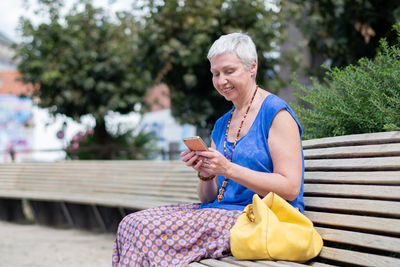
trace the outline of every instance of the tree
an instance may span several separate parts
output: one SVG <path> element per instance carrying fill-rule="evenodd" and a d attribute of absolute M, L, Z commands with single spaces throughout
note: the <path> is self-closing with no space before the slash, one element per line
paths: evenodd
<path fill-rule="evenodd" d="M 308 139 L 349 134 L 378 132 L 390 130 L 400 130 L 400 22 L 395 26 L 397 34 L 397 43 L 390 47 L 385 39 L 381 40 L 380 51 L 374 59 L 363 58 L 359 60 L 357 65 L 350 65 L 342 69 L 337 67 L 329 68 L 323 84 L 314 79 L 314 86 L 307 87 L 296 83 L 301 92 L 300 99 L 310 104 L 311 108 L 295 105 L 295 109 L 304 128 L 304 137 Z"/>
<path fill-rule="evenodd" d="M 274 51 L 279 41 L 279 14 L 266 6 L 266 1 L 260 0 L 255 1 L 239 0 L 200 0 L 194 1 L 171 0 L 167 1 L 144 1 L 142 8 L 149 12 L 145 19 L 144 27 L 140 34 L 143 49 L 144 61 L 143 66 L 150 71 L 155 82 L 165 82 L 170 89 L 170 94 L 172 105 L 172 114 L 178 121 L 192 124 L 202 127 L 210 128 L 220 116 L 230 108 L 231 104 L 224 100 L 213 88 L 210 71 L 210 65 L 206 57 L 209 47 L 220 35 L 238 31 L 247 32 L 253 39 L 258 49 L 259 62 L 258 83 L 262 86 L 267 86 L 274 76 L 273 66 L 276 60 L 268 56 L 268 52 Z M 270 90 L 275 91 L 272 86 Z"/>
<path fill-rule="evenodd" d="M 105 13 L 102 9 L 94 7 L 90 0 L 81 0 L 63 17 L 60 12 L 62 5 L 62 0 L 39 0 L 43 7 L 41 13 L 48 16 L 48 22 L 42 23 L 36 27 L 27 19 L 22 19 L 22 33 L 26 40 L 15 46 L 17 56 L 20 60 L 18 69 L 22 76 L 23 82 L 34 84 L 37 89 L 33 94 L 40 99 L 39 106 L 48 108 L 54 114 L 64 114 L 78 121 L 82 115 L 92 114 L 97 122 L 94 131 L 94 137 L 96 144 L 108 144 L 111 139 L 106 129 L 104 116 L 111 110 L 123 114 L 131 112 L 136 104 L 142 102 L 142 97 L 145 92 L 145 81 L 146 72 L 139 69 L 140 65 L 134 62 L 138 53 L 137 24 L 129 13 L 119 13 L 114 23 Z"/>
<path fill-rule="evenodd" d="M 308 45 L 316 60 L 315 68 L 318 68 L 322 62 L 330 62 L 332 67 L 343 67 L 348 65 L 357 63 L 358 59 L 364 57 L 373 58 L 379 50 L 379 39 L 386 38 L 390 45 L 396 41 L 396 35 L 391 29 L 393 24 L 400 20 L 400 6 L 398 0 L 389 0 L 385 1 L 369 0 L 362 1 L 356 0 L 337 1 L 333 0 L 282 0 L 282 4 L 291 7 L 286 9 L 293 11 L 290 14 L 302 30 L 308 40 Z"/>

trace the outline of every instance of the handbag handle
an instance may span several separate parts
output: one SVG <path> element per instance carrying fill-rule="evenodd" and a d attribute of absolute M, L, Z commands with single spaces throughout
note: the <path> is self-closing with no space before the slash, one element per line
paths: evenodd
<path fill-rule="evenodd" d="M 251 222 L 254 222 L 255 220 L 255 218 L 253 210 L 253 205 L 251 204 L 249 205 L 248 206 L 246 210 L 246 214 L 248 218 Z"/>

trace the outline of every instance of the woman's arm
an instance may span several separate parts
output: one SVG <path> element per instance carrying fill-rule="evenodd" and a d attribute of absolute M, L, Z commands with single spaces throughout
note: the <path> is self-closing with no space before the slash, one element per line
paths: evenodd
<path fill-rule="evenodd" d="M 196 152 L 197 155 L 207 158 L 210 164 L 206 170 L 209 173 L 222 175 L 239 183 L 253 191 L 263 196 L 271 192 L 273 192 L 290 201 L 296 198 L 300 190 L 302 175 L 302 166 L 301 143 L 298 125 L 288 111 L 284 110 L 278 112 L 273 121 L 269 132 L 268 145 L 273 164 L 274 173 L 269 173 L 254 171 L 230 162 L 222 155 L 218 152 L 214 150 L 210 150 L 210 152 Z"/>

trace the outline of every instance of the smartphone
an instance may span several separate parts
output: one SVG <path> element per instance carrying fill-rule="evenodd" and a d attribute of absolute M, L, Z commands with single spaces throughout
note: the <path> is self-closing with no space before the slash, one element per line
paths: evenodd
<path fill-rule="evenodd" d="M 207 151 L 208 149 L 207 145 L 205 143 L 202 139 L 202 138 L 198 136 L 193 136 L 195 137 L 190 137 L 184 138 L 182 139 L 184 143 L 190 150 L 195 151 Z"/>

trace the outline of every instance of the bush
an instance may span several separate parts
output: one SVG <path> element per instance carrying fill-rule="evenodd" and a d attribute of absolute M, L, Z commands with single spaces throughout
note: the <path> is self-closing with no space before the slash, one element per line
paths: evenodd
<path fill-rule="evenodd" d="M 400 22 L 393 27 L 397 32 L 397 43 L 393 46 L 389 46 L 384 38 L 380 42 L 380 51 L 374 59 L 361 58 L 356 66 L 350 65 L 343 69 L 335 68 L 327 68 L 325 84 L 321 83 L 312 78 L 313 86 L 307 87 L 295 81 L 293 85 L 299 89 L 296 95 L 305 105 L 293 105 L 304 128 L 304 139 L 317 138 L 350 134 L 400 130 Z"/>
<path fill-rule="evenodd" d="M 74 136 L 65 149 L 68 158 L 73 159 L 85 160 L 96 159 L 130 160 L 135 159 L 151 159 L 155 157 L 158 151 L 156 145 L 157 138 L 153 132 L 144 132 L 142 129 L 138 134 L 133 134 L 134 130 L 130 130 L 125 133 L 116 135 L 110 135 L 109 139 L 109 143 L 100 145 L 95 142 L 93 129 L 90 129 L 85 132 L 79 132 Z"/>

